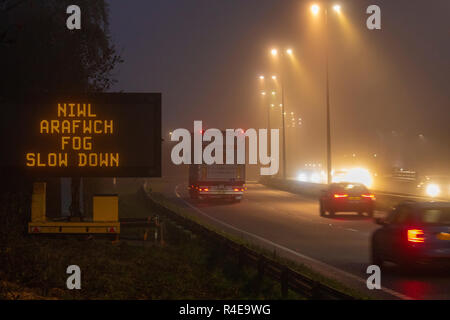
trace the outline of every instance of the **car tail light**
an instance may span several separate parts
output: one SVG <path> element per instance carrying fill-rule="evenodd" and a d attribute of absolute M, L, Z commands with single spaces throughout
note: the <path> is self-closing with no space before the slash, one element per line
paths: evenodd
<path fill-rule="evenodd" d="M 36 227 L 33 227 L 31 231 L 33 232 L 31 233 L 40 233 L 41 229 L 40 231 L 40 228 L 35 226 Z"/>
<path fill-rule="evenodd" d="M 114 227 L 110 227 L 109 229 L 108 227 L 108 232 L 111 233 L 116 233 L 116 228 Z"/>
<path fill-rule="evenodd" d="M 407 232 L 407 236 L 408 242 L 417 243 L 422 243 L 425 241 L 424 236 L 424 231 L 420 229 L 408 229 Z"/>
<path fill-rule="evenodd" d="M 371 194 L 362 194 L 361 196 L 364 198 L 375 200 L 375 198 L 376 200 L 375 195 Z"/>
<path fill-rule="evenodd" d="M 347 198 L 348 196 L 348 194 L 334 194 L 334 198 Z"/>

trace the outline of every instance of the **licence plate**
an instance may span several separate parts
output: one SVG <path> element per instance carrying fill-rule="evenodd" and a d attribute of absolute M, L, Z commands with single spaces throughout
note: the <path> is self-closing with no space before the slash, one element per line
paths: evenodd
<path fill-rule="evenodd" d="M 441 240 L 449 240 L 450 242 L 450 233 L 439 233 L 437 236 L 438 239 Z"/>

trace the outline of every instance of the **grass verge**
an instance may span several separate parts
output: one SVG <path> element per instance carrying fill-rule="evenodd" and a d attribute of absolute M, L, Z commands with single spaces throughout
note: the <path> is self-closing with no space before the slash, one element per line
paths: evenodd
<path fill-rule="evenodd" d="M 215 246 L 167 221 L 166 226 L 165 245 L 152 241 L 121 241 L 117 243 L 100 239 L 89 239 L 70 236 L 53 238 L 33 237 L 26 234 L 26 223 L 29 218 L 29 195 L 18 197 L 1 197 L 0 206 L 0 299 L 281 299 L 281 289 L 278 283 L 264 277 L 260 279 L 253 268 L 239 267 L 234 258 L 225 255 Z M 138 194 L 121 195 L 120 207 L 126 217 L 152 216 L 151 208 L 146 208 Z M 66 290 L 67 270 L 68 265 L 78 265 L 81 269 L 81 290 Z M 123 232 L 139 237 L 136 230 L 128 229 Z M 290 293 L 288 299 L 303 299 L 298 294 Z"/>

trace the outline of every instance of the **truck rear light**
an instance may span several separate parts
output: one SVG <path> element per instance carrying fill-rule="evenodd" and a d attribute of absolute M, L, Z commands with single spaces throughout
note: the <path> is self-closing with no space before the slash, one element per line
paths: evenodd
<path fill-rule="evenodd" d="M 361 197 L 374 200 L 376 199 L 375 196 L 376 195 L 370 194 L 362 194 Z"/>
<path fill-rule="evenodd" d="M 35 227 L 37 226 L 33 227 L 32 228 L 31 232 L 34 233 L 40 233 L 40 227 Z"/>
<path fill-rule="evenodd" d="M 420 229 L 408 229 L 407 232 L 407 238 L 408 242 L 415 243 L 422 243 L 425 241 L 424 236 L 424 231 Z"/>
<path fill-rule="evenodd" d="M 347 198 L 348 196 L 348 194 L 334 194 L 334 198 Z"/>

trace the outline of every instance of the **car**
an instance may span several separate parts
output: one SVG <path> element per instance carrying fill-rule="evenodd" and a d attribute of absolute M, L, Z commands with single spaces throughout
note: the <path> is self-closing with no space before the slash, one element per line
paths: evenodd
<path fill-rule="evenodd" d="M 375 195 L 370 192 L 365 185 L 360 183 L 344 182 L 333 183 L 328 186 L 327 189 L 321 191 L 319 200 L 320 210 L 320 215 L 325 216 L 326 211 L 330 216 L 334 216 L 336 212 L 358 212 L 361 216 L 365 211 L 369 217 L 373 217 L 373 213 L 375 205 Z"/>
<path fill-rule="evenodd" d="M 376 222 L 382 226 L 373 233 L 371 243 L 371 252 L 372 264 L 377 265 L 381 268 L 385 260 L 406 268 L 426 264 L 433 264 L 437 263 L 441 265 L 450 263 L 450 202 L 415 202 L 409 201 L 402 203 L 389 213 L 386 218 L 377 218 Z"/>

